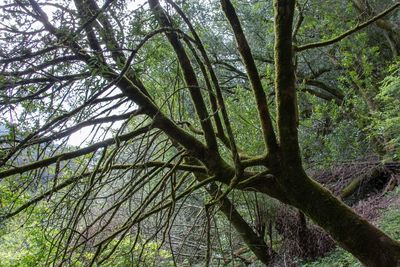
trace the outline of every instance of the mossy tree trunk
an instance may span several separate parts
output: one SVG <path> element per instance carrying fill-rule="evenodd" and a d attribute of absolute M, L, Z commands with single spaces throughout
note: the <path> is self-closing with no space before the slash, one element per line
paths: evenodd
<path fill-rule="evenodd" d="M 335 197 L 327 190 L 308 177 L 303 171 L 299 170 L 297 174 L 290 175 L 292 182 L 284 186 L 291 198 L 290 203 L 302 211 L 317 224 L 329 233 L 342 247 L 351 253 L 367 266 L 388 266 L 397 266 L 400 262 L 400 246 L 399 242 L 393 240 L 384 233 L 359 216 L 351 209 Z"/>
<path fill-rule="evenodd" d="M 293 64 L 292 28 L 295 0 L 274 0 L 275 14 L 275 65 L 276 75 L 275 88 L 277 97 L 278 125 L 278 134 L 280 143 L 279 166 L 276 171 L 277 180 L 292 205 L 298 208 L 330 234 L 340 245 L 351 253 L 367 266 L 382 267 L 398 266 L 400 262 L 400 243 L 391 239 L 384 233 L 362 218 L 307 175 L 302 166 L 297 130 L 295 76 Z"/>
<path fill-rule="evenodd" d="M 223 197 L 219 202 L 219 209 L 225 216 L 233 226 L 244 242 L 247 246 L 256 256 L 260 261 L 266 265 L 270 264 L 273 256 L 275 253 L 272 248 L 267 245 L 263 237 L 258 235 L 251 227 L 243 218 L 239 213 L 231 202 L 227 197 Z M 215 183 L 211 183 L 207 188 L 207 192 L 214 197 L 217 198 L 223 194 Z"/>

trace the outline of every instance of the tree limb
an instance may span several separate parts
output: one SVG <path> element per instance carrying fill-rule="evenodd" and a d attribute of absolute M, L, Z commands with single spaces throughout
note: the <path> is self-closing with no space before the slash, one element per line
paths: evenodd
<path fill-rule="evenodd" d="M 338 36 L 325 41 L 318 42 L 304 45 L 300 46 L 294 47 L 295 51 L 300 52 L 309 49 L 321 47 L 333 44 L 340 41 L 350 35 L 364 28 L 380 19 L 388 14 L 397 8 L 400 7 L 400 3 L 396 3 L 382 12 L 367 21 L 364 22 L 349 30 Z"/>

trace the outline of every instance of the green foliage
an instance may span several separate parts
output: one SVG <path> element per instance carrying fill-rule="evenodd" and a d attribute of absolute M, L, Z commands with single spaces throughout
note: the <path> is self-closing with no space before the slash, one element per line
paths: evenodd
<path fill-rule="evenodd" d="M 381 229 L 386 233 L 396 240 L 400 240 L 400 231 L 399 226 L 400 218 L 399 205 L 394 204 L 385 212 L 381 219 L 379 224 Z M 397 187 L 395 192 L 393 194 L 397 195 L 395 196 L 400 196 L 400 187 Z"/>
<path fill-rule="evenodd" d="M 347 111 L 345 107 L 339 109 L 335 101 L 327 102 L 321 102 L 316 96 L 308 96 L 306 101 L 308 105 L 312 107 L 312 115 L 301 120 L 299 128 L 299 136 L 305 163 L 314 166 L 327 167 L 339 161 L 351 160 L 364 157 L 369 153 L 367 139 L 366 135 L 352 118 L 347 117 Z"/>
<path fill-rule="evenodd" d="M 42 228 L 36 223 L 31 223 L 20 228 L 10 233 L 0 236 L 0 266 L 4 267 L 9 266 L 9 267 L 39 266 L 43 265 L 46 261 L 48 248 L 48 241 L 47 241 Z"/>
<path fill-rule="evenodd" d="M 55 235 L 56 231 L 54 230 L 49 233 L 47 228 L 36 217 L 26 222 L 21 226 L 17 225 L 17 221 L 7 225 L 7 229 L 1 229 L 0 238 L 0 267 L 46 266 L 48 261 L 51 260 L 54 253 L 54 248 L 52 251 L 51 235 Z M 124 239 L 120 242 L 113 240 L 104 254 L 107 255 L 115 245 L 119 245 L 113 253 L 101 266 L 106 267 L 141 266 L 173 266 L 172 257 L 168 251 L 161 249 L 159 244 L 155 242 L 149 242 L 145 244 L 136 243 L 133 247 L 134 239 L 129 237 Z M 94 252 L 84 252 L 80 255 L 74 254 L 74 258 L 68 260 L 67 266 L 87 266 L 94 255 Z"/>
<path fill-rule="evenodd" d="M 382 82 L 378 93 L 375 98 L 382 111 L 374 113 L 371 129 L 376 136 L 385 140 L 386 150 L 389 156 L 396 160 L 400 159 L 400 102 L 400 59 L 396 59 L 398 60 L 389 67 L 387 73 L 388 74 Z"/>
<path fill-rule="evenodd" d="M 242 149 L 248 153 L 255 154 L 262 153 L 264 145 L 263 145 L 261 136 L 261 129 L 257 126 L 259 121 L 257 111 L 253 108 L 255 104 L 252 96 L 252 92 L 238 87 L 238 89 L 234 96 L 227 98 L 227 109 L 231 112 L 229 113 L 231 120 L 235 122 L 232 125 L 233 130 L 236 137 L 236 141 Z M 257 137 L 249 139 L 249 135 L 250 136 Z"/>
<path fill-rule="evenodd" d="M 308 263 L 303 264 L 302 267 L 351 267 L 361 267 L 362 265 L 349 253 L 342 249 L 337 249 L 326 257 L 314 262 Z"/>
<path fill-rule="evenodd" d="M 48 233 L 53 231 L 46 229 L 42 220 L 44 214 L 48 211 L 43 203 L 34 210 L 29 211 L 9 221 L 5 224 L 0 224 L 0 267 L 15 267 L 38 266 L 44 266 L 47 260 L 50 244 Z M 3 185 L 0 189 L 1 197 L 1 202 L 3 205 L 13 200 L 14 197 L 11 191 Z M 19 203 L 26 196 L 21 196 L 18 200 Z"/>
<path fill-rule="evenodd" d="M 51 241 L 59 234 L 59 229 L 52 228 L 46 220 L 51 210 L 48 203 L 42 202 L 33 209 L 28 209 L 5 223 L 0 225 L 0 267 L 16 267 L 39 266 L 47 266 L 49 261 L 53 260 L 55 253 L 54 245 Z M 161 248 L 159 243 L 153 241 L 147 242 L 135 242 L 135 236 L 129 236 L 121 240 L 116 239 L 112 240 L 104 252 L 104 255 L 108 255 L 116 245 L 117 246 L 113 253 L 101 266 L 109 267 L 138 266 L 173 266 L 171 253 Z M 22 205 L 27 197 L 27 193 L 21 193 L 17 199 L 15 199 L 16 192 L 10 189 L 12 186 L 7 180 L 0 184 L 0 215 L 7 213 L 6 207 L 12 204 L 18 206 Z M 83 267 L 88 265 L 94 255 L 95 248 L 90 248 L 87 250 L 73 255 L 74 259 L 68 259 L 67 266 Z"/>
<path fill-rule="evenodd" d="M 97 266 L 110 267 L 138 266 L 148 267 L 146 266 L 167 266 L 165 267 L 173 266 L 172 256 L 169 252 L 165 250 L 160 248 L 160 244 L 152 241 L 143 243 L 139 242 L 135 244 L 135 239 L 129 237 L 124 239 L 121 241 L 117 240 L 113 240 L 109 245 L 103 255 L 108 255 L 112 250 L 115 245 L 118 245 L 117 249 L 113 252 L 111 256 L 103 263 Z M 94 253 L 90 253 L 86 255 L 89 258 L 93 257 Z"/>
<path fill-rule="evenodd" d="M 395 160 L 400 158 L 399 146 L 400 142 L 399 132 L 400 119 L 399 114 L 400 94 L 398 89 L 400 83 L 399 60 L 388 67 L 382 53 L 382 49 L 376 45 L 367 46 L 363 44 L 372 42 L 368 32 L 361 32 L 341 43 L 337 57 L 344 70 L 336 73 L 334 87 L 345 95 L 342 104 L 338 106 L 334 101 L 326 102 L 316 97 L 300 95 L 300 110 L 312 110 L 311 115 L 302 118 L 300 128 L 300 138 L 306 163 L 316 164 L 323 167 L 339 161 L 361 159 L 375 156 L 388 157 Z"/>

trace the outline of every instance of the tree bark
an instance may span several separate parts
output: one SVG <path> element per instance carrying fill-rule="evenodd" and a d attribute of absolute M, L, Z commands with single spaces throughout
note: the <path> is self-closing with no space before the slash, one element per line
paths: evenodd
<path fill-rule="evenodd" d="M 276 74 L 275 87 L 277 98 L 278 130 L 280 141 L 279 165 L 275 172 L 278 183 L 286 193 L 289 203 L 303 212 L 332 236 L 340 245 L 351 253 L 367 266 L 374 267 L 385 267 L 398 266 L 400 262 L 400 243 L 394 240 L 362 218 L 323 187 L 307 176 L 302 165 L 298 137 L 296 111 L 297 101 L 295 87 L 295 75 L 293 63 L 292 30 L 295 0 L 274 0 L 275 18 L 275 68 Z"/>
<path fill-rule="evenodd" d="M 364 174 L 360 176 L 353 179 L 352 180 L 349 184 L 345 186 L 340 193 L 340 199 L 344 199 L 352 195 L 359 187 L 361 185 L 365 182 L 369 180 L 373 180 L 377 178 L 381 175 L 383 175 L 383 170 L 382 168 L 378 166 Z"/>
<path fill-rule="evenodd" d="M 274 253 L 271 247 L 268 246 L 262 237 L 259 237 L 255 232 L 239 213 L 234 206 L 227 197 L 223 197 L 220 201 L 220 210 L 234 227 L 237 232 L 241 237 L 247 246 L 256 256 L 260 261 L 266 265 L 270 264 Z M 219 191 L 217 186 L 215 183 L 211 183 L 210 185 L 206 187 L 207 190 L 212 197 L 217 197 L 223 194 L 223 192 Z"/>
<path fill-rule="evenodd" d="M 330 234 L 343 248 L 347 250 L 360 260 L 365 266 L 372 267 L 386 267 L 399 266 L 400 262 L 400 243 L 392 239 L 357 214 L 328 191 L 310 178 L 302 170 L 298 170 L 297 174 L 291 173 L 291 183 L 285 186 L 291 196 L 291 201 L 292 205 L 298 208 Z M 285 176 L 290 174 L 286 173 Z"/>

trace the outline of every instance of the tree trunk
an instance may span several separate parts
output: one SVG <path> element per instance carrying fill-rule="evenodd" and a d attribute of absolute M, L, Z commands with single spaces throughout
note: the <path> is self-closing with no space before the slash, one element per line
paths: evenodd
<path fill-rule="evenodd" d="M 355 178 L 347 185 L 342 190 L 340 194 L 340 197 L 342 200 L 350 196 L 365 182 L 376 179 L 380 176 L 383 175 L 383 171 L 382 167 L 377 166 L 371 170 L 366 173 L 365 173 L 360 176 Z"/>
<path fill-rule="evenodd" d="M 309 256 L 310 255 L 309 236 L 308 238 L 309 232 L 308 230 L 306 218 L 303 212 L 299 211 L 298 212 L 298 218 L 299 222 L 298 235 L 297 237 L 299 244 L 298 244 L 301 251 L 301 256 L 305 258 Z"/>
<path fill-rule="evenodd" d="M 266 243 L 263 238 L 258 236 L 255 232 L 243 218 L 235 208 L 234 206 L 227 197 L 223 197 L 220 201 L 220 206 L 219 208 L 229 221 L 234 227 L 237 232 L 241 237 L 247 246 L 256 256 L 260 261 L 266 265 L 270 264 L 272 257 L 274 253 L 272 249 Z M 218 190 L 218 186 L 214 183 L 209 184 L 206 188 L 210 195 L 217 197 L 223 194 L 222 192 Z"/>
<path fill-rule="evenodd" d="M 342 247 L 347 250 L 360 260 L 364 264 L 369 267 L 387 267 L 400 266 L 400 243 L 392 239 L 357 214 L 328 191 L 306 175 L 303 170 L 298 170 L 297 173 L 284 174 L 291 179 L 283 179 L 285 188 L 291 197 L 290 201 L 292 205 L 298 208 L 303 212 L 317 224 L 327 231 Z"/>
<path fill-rule="evenodd" d="M 308 177 L 303 168 L 298 138 L 296 106 L 297 106 L 295 81 L 295 72 L 293 64 L 294 56 L 292 42 L 294 8 L 295 0 L 274 0 L 275 21 L 275 87 L 277 99 L 278 127 L 278 134 L 280 143 L 279 154 L 275 160 L 277 164 L 275 174 L 278 183 L 286 194 L 289 203 L 303 212 L 332 236 L 340 245 L 351 253 L 367 266 L 372 267 L 391 267 L 400 265 L 400 243 L 393 240 L 384 233 L 359 216 L 352 210 L 315 181 Z"/>

